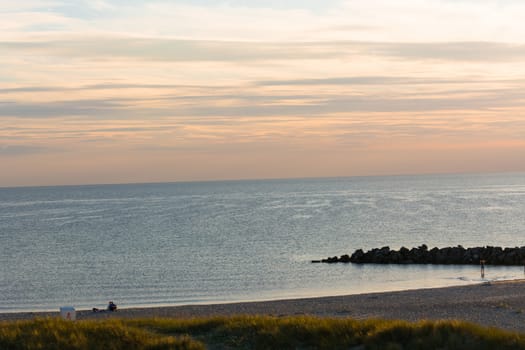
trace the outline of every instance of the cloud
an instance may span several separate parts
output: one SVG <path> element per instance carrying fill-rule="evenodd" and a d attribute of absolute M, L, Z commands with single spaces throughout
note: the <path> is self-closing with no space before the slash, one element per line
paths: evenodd
<path fill-rule="evenodd" d="M 525 60 L 525 44 L 511 44 L 492 42 L 452 42 L 448 43 L 373 43 L 365 44 L 368 52 L 372 52 L 380 56 L 395 57 L 406 60 L 423 60 L 446 61 L 495 62 L 513 62 Z"/>
<path fill-rule="evenodd" d="M 519 1 L 476 1 L 410 0 L 370 0 L 366 2 L 358 0 L 332 1 L 288 1 L 279 3 L 264 1 L 171 1 L 163 0 L 141 1 L 101 0 L 92 1 L 80 0 L 74 2 L 60 1 L 41 1 L 30 0 L 13 3 L 6 1 L 0 6 L 10 13 L 1 22 L 21 23 L 19 27 L 14 27 L 3 33 L 6 38 L 17 37 L 22 29 L 38 35 L 42 25 L 56 27 L 49 32 L 60 33 L 114 35 L 118 34 L 137 37 L 178 38 L 202 40 L 258 41 L 322 41 L 349 40 L 401 42 L 471 42 L 488 41 L 523 42 L 525 38 L 522 15 L 525 11 L 525 5 Z M 41 16 L 53 14 L 54 18 Z"/>
<path fill-rule="evenodd" d="M 61 2 L 54 0 L 25 0 L 23 1 L 4 1 L 0 3 L 0 13 L 16 13 L 31 10 L 43 9 L 48 8 L 59 5 Z"/>
<path fill-rule="evenodd" d="M 2 88 L 0 88 L 0 92 L 5 93 L 11 93 L 40 92 L 55 92 L 64 91 L 68 89 L 64 87 L 52 86 L 24 86 L 24 87 Z"/>
<path fill-rule="evenodd" d="M 356 76 L 354 77 L 334 77 L 330 78 L 308 79 L 278 80 L 259 81 L 256 85 L 263 86 L 293 86 L 326 85 L 380 85 L 384 86 L 397 85 L 421 85 L 454 84 L 471 84 L 473 80 L 467 81 L 459 79 L 447 79 L 425 78 L 403 77 L 381 76 Z M 487 82 L 485 81 L 477 81 L 480 82 Z"/>
<path fill-rule="evenodd" d="M 272 87 L 331 86 L 370 86 L 387 87 L 399 85 L 404 86 L 427 86 L 435 88 L 440 87 L 440 91 L 453 95 L 477 92 L 492 93 L 516 91 L 508 86 L 513 86 L 519 89 L 525 84 L 525 79 L 517 78 L 500 79 L 477 77 L 438 78 L 430 76 L 413 77 L 407 76 L 377 76 L 355 76 L 320 78 L 302 79 L 286 79 L 264 80 L 249 82 L 242 89 L 262 87 Z M 146 89 L 151 92 L 147 97 L 142 95 L 141 99 L 159 100 L 174 99 L 230 99 L 242 98 L 248 100 L 257 100 L 273 98 L 280 99 L 307 99 L 312 97 L 310 93 L 298 94 L 262 95 L 224 94 L 217 94 L 218 91 L 223 92 L 239 88 L 234 86 L 171 84 L 123 83 L 101 83 L 88 85 L 70 86 L 24 86 L 0 88 L 0 93 L 17 95 L 27 93 L 70 92 L 85 92 L 135 90 L 142 90 Z M 436 91 L 422 91 L 418 89 L 412 95 L 435 95 Z M 178 95 L 173 95 L 174 91 L 183 92 Z M 462 89 L 457 89 L 457 86 L 462 86 Z M 115 102 L 119 100 L 108 100 Z"/>
<path fill-rule="evenodd" d="M 121 58 L 157 61 L 190 62 L 198 61 L 203 62 L 209 61 L 230 62 L 276 60 L 285 60 L 327 58 L 333 54 L 333 50 L 317 50 L 316 44 L 270 43 L 230 42 L 224 41 L 203 41 L 127 38 L 105 38 L 81 37 L 76 39 L 50 40 L 36 41 L 0 42 L 0 47 L 7 50 L 38 54 L 47 56 L 72 57 L 85 59 L 96 58 L 106 58 L 110 59 Z"/>
<path fill-rule="evenodd" d="M 5 144 L 0 146 L 0 156 L 20 156 L 39 153 L 43 153 L 49 151 L 47 147 L 27 145 L 13 145 Z"/>
<path fill-rule="evenodd" d="M 119 115 L 118 111 L 124 106 L 115 101 L 109 101 L 102 98 L 97 100 L 88 100 L 62 101 L 41 103 L 17 102 L 0 102 L 0 116 L 28 118 L 46 118 L 82 116 L 90 116 L 96 118 L 102 115 L 107 116 L 106 113 L 110 113 L 115 117 Z"/>
<path fill-rule="evenodd" d="M 97 84 L 76 86 L 24 86 L 4 88 L 0 88 L 0 92 L 8 94 L 25 93 L 65 92 L 78 91 L 88 91 L 111 90 L 142 89 L 153 89 L 159 92 L 163 90 L 171 90 L 185 88 L 190 88 L 202 90 L 208 89 L 213 91 L 217 91 L 217 86 L 212 87 L 195 85 L 171 84 L 152 84 L 130 83 L 101 83 Z"/>
<path fill-rule="evenodd" d="M 117 98 L 98 98 L 48 102 L 34 102 L 18 101 L 0 102 L 0 115 L 8 117 L 29 118 L 84 117 L 92 119 L 123 118 L 129 119 L 163 117 L 241 117 L 304 116 L 315 117 L 341 113 L 368 112 L 418 112 L 463 110 L 464 111 L 475 111 L 499 108 L 515 108 L 522 105 L 525 94 L 521 88 L 489 91 L 464 89 L 452 94 L 445 92 L 437 96 L 410 94 L 406 97 L 402 93 L 391 95 L 376 94 L 364 96 L 360 94 L 327 94 L 317 95 L 312 93 L 294 94 L 263 94 L 259 92 L 229 93 L 185 95 L 171 95 Z M 325 82 L 321 80 L 321 85 Z"/>
<path fill-rule="evenodd" d="M 384 172 L 396 171 L 388 165 L 428 146 L 445 159 L 454 148 L 491 149 L 525 140 L 525 78 L 525 29 L 522 18 L 525 4 L 519 1 L 379 0 L 275 1 L 143 0 L 48 1 L 28 0 L 17 3 L 4 1 L 0 6 L 0 138 L 4 143 L 0 151 L 12 179 L 18 181 L 20 174 L 31 174 L 37 160 L 44 168 L 67 174 L 74 162 L 84 163 L 86 169 L 108 169 L 99 163 L 129 165 L 128 169 L 150 169 L 155 178 L 174 163 L 174 174 L 184 167 L 200 177 L 209 176 L 213 162 L 224 164 L 233 160 L 241 165 L 225 177 L 237 177 L 253 161 L 263 169 L 271 169 L 276 154 L 282 155 L 284 166 L 295 167 L 298 161 L 308 165 L 306 173 L 333 155 L 339 155 L 331 175 L 346 174 L 338 169 L 349 160 L 357 147 L 365 160 Z M 423 169 L 428 155 L 423 153 L 412 170 Z M 195 151 L 202 155 L 202 165 L 196 164 Z M 143 166 L 153 159 L 158 159 L 155 167 Z M 469 163 L 470 157 L 464 156 L 459 163 Z M 124 178 L 135 171 L 123 170 Z M 48 162 L 61 158 L 53 167 Z"/>
<path fill-rule="evenodd" d="M 424 43 L 395 43 L 339 41 L 335 42 L 267 42 L 263 43 L 222 41 L 203 41 L 160 39 L 147 39 L 123 37 L 106 37 L 102 38 L 90 37 L 79 37 L 69 39 L 21 41 L 14 42 L 8 41 L 0 42 L 0 48 L 13 55 L 19 54 L 81 59 L 83 60 L 98 59 L 114 60 L 119 59 L 128 59 L 150 61 L 189 62 L 250 62 L 296 60 L 325 60 L 374 57 L 392 58 L 406 60 L 419 60 L 473 62 L 515 62 L 525 60 L 525 45 L 492 42 Z"/>

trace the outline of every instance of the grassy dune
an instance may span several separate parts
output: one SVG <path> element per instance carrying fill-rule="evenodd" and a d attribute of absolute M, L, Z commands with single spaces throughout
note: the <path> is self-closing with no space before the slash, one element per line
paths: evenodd
<path fill-rule="evenodd" d="M 112 320 L 102 321 L 86 321 L 68 322 L 57 319 L 42 319 L 33 321 L 6 322 L 0 323 L 0 349 L 96 349 L 201 349 L 205 348 L 202 344 L 193 340 L 187 336 L 172 337 L 165 335 L 160 335 L 145 329 L 147 327 L 133 327 L 119 321 Z"/>
<path fill-rule="evenodd" d="M 0 323 L 0 349 L 207 349 L 353 349 L 525 349 L 525 335 L 518 334 L 457 321 L 441 321 L 437 322 L 425 321 L 414 323 L 399 321 L 338 319 L 306 317 L 239 316 L 195 319 L 154 319 L 108 320 L 66 322 L 56 319 L 42 319 L 31 321 L 5 322 Z"/>

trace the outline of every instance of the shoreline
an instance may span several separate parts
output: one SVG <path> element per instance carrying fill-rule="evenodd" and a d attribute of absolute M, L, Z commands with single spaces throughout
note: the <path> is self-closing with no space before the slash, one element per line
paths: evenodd
<path fill-rule="evenodd" d="M 349 295 L 265 301 L 241 302 L 218 304 L 201 304 L 177 306 L 132 308 L 123 308 L 115 312 L 94 313 L 90 310 L 77 310 L 77 320 L 120 318 L 184 318 L 247 315 L 270 315 L 278 317 L 290 316 L 347 317 L 357 319 L 379 318 L 388 319 L 399 319 L 408 321 L 454 319 L 462 320 L 487 326 L 525 333 L 525 279 L 517 280 L 489 282 L 464 286 L 459 286 Z M 30 320 L 35 318 L 58 317 L 60 312 L 26 312 L 0 313 L 0 321 Z"/>

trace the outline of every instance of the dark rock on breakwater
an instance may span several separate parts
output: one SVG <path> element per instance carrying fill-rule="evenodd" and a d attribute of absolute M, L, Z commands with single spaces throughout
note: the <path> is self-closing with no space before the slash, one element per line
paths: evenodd
<path fill-rule="evenodd" d="M 436 248 L 428 249 L 427 245 L 423 245 L 410 249 L 403 247 L 398 250 L 391 250 L 388 246 L 381 248 L 375 248 L 365 252 L 361 249 L 356 250 L 351 256 L 347 255 L 343 255 L 339 257 L 335 256 L 320 260 L 313 260 L 314 263 L 350 263 L 363 264 L 367 263 L 378 264 L 437 264 L 478 265 L 482 262 L 488 265 L 525 265 L 525 247 L 506 248 L 489 246 L 483 247 L 465 248 L 460 245 L 456 247 Z"/>

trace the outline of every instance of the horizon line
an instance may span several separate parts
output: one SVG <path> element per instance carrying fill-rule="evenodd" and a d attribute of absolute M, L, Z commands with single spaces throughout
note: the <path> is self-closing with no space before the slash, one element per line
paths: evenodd
<path fill-rule="evenodd" d="M 293 180 L 340 179 L 363 178 L 398 177 L 417 177 L 434 176 L 477 175 L 514 174 L 525 174 L 524 170 L 510 170 L 508 171 L 482 171 L 446 172 L 412 173 L 375 174 L 365 175 L 350 175 L 328 176 L 285 177 L 263 178 L 214 179 L 202 180 L 186 180 L 164 181 L 111 182 L 91 183 L 66 184 L 30 185 L 0 186 L 0 190 L 9 189 L 36 188 L 65 187 L 80 187 L 103 186 L 109 186 L 148 185 L 173 184 L 223 183 L 238 182 L 278 181 Z"/>

